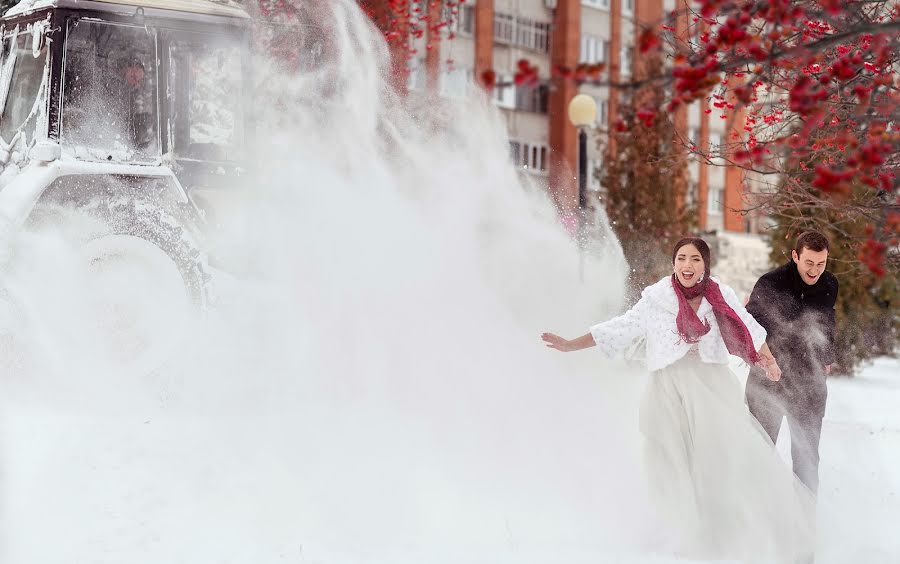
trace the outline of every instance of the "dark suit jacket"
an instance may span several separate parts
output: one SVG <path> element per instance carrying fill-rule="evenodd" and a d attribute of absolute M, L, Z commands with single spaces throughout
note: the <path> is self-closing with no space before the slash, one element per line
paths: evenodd
<path fill-rule="evenodd" d="M 762 276 L 755 285 L 746 308 L 767 331 L 767 343 L 783 372 L 782 381 L 775 386 L 767 385 L 789 395 L 817 396 L 824 393 L 825 365 L 834 363 L 835 304 L 838 291 L 838 281 L 834 275 L 825 270 L 815 285 L 808 285 L 802 280 L 794 262 L 789 262 Z M 758 371 L 752 371 L 750 380 L 760 378 Z"/>

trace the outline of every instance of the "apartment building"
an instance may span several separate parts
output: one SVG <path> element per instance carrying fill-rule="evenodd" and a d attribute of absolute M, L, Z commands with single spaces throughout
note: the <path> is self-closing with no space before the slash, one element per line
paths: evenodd
<path fill-rule="evenodd" d="M 685 0 L 463 0 L 457 4 L 430 5 L 432 16 L 452 20 L 452 24 L 438 36 L 423 37 L 410 43 L 416 53 L 410 58 L 409 89 L 435 88 L 444 96 L 465 96 L 486 70 L 494 70 L 498 85 L 493 92 L 493 101 L 506 118 L 511 158 L 522 172 L 545 184 L 563 208 L 572 205 L 576 200 L 577 134 L 567 117 L 567 104 L 575 94 L 584 93 L 594 97 L 597 103 L 597 131 L 600 136 L 616 121 L 624 93 L 620 90 L 586 84 L 578 87 L 571 81 L 559 81 L 551 88 L 545 83 L 534 86 L 518 86 L 512 83 L 518 60 L 525 59 L 538 67 L 540 77 L 549 77 L 554 66 L 574 67 L 580 63 L 605 63 L 613 81 L 628 82 L 634 70 L 636 22 L 657 23 Z M 742 207 L 743 174 L 740 169 L 697 161 L 690 163 L 690 193 L 686 196 L 697 204 L 701 229 L 731 232 L 754 232 L 760 222 L 729 210 Z M 730 122 L 720 118 L 721 110 L 697 101 L 693 106 L 681 109 L 673 118 L 680 134 L 701 149 L 713 152 L 732 135 L 728 123 L 740 124 L 741 118 Z M 589 142 L 589 170 L 602 169 L 604 154 Z M 430 8 L 427 0 L 421 0 L 413 7 L 423 14 Z M 588 190 L 600 191 L 600 183 L 592 173 Z M 693 23 L 685 17 L 679 23 L 683 32 Z"/>

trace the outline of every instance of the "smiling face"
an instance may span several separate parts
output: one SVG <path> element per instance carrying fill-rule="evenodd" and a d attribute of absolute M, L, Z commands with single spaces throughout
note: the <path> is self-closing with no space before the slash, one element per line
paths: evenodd
<path fill-rule="evenodd" d="M 700 282 L 705 272 L 706 266 L 700 251 L 692 244 L 686 244 L 676 251 L 674 262 L 674 272 L 679 281 L 684 287 L 689 288 Z"/>
<path fill-rule="evenodd" d="M 808 285 L 813 285 L 818 281 L 825 269 L 828 255 L 828 250 L 814 251 L 806 247 L 802 247 L 799 256 L 796 250 L 792 251 L 792 256 L 793 260 L 797 266 L 801 279 Z"/>

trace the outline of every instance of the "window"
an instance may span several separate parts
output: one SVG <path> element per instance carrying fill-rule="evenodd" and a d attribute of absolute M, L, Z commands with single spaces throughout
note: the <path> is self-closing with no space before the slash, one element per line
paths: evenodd
<path fill-rule="evenodd" d="M 494 20 L 494 40 L 499 43 L 509 44 L 513 43 L 514 35 L 514 19 L 512 15 L 501 13 L 495 13 Z"/>
<path fill-rule="evenodd" d="M 587 184 L 588 190 L 596 192 L 602 191 L 602 185 L 600 180 L 600 176 L 602 173 L 601 166 L 602 168 L 602 158 L 593 159 L 589 159 L 587 165 L 587 173 L 588 177 Z"/>
<path fill-rule="evenodd" d="M 631 75 L 631 66 L 633 54 L 633 49 L 628 46 L 621 48 L 620 55 L 620 76 L 624 78 Z"/>
<path fill-rule="evenodd" d="M 468 95 L 471 76 L 471 70 L 463 68 L 455 68 L 451 69 L 444 69 L 440 76 L 440 95 L 451 98 L 463 98 Z"/>
<path fill-rule="evenodd" d="M 24 132 L 26 144 L 33 139 L 36 128 L 37 117 L 31 113 L 39 96 L 43 80 L 47 50 L 46 43 L 37 58 L 33 56 L 32 49 L 32 33 L 22 33 L 17 36 L 7 38 L 3 43 L 3 62 L 2 66 L 3 88 L 6 92 L 5 102 L 0 119 L 0 134 L 6 142 L 10 142 L 19 129 Z"/>
<path fill-rule="evenodd" d="M 609 0 L 581 0 L 582 5 L 591 7 L 599 9 L 608 10 L 609 8 Z"/>
<path fill-rule="evenodd" d="M 427 75 L 425 64 L 423 58 L 415 58 L 410 60 L 410 65 L 407 85 L 410 90 L 420 90 L 425 88 Z"/>
<path fill-rule="evenodd" d="M 1 104 L 6 101 L 9 88 L 18 51 L 16 43 L 16 36 L 12 35 L 10 36 L 2 37 L 2 53 L 0 53 L 0 94 Z M 0 110 L 4 109 L 0 106 Z"/>
<path fill-rule="evenodd" d="M 633 15 L 634 9 L 634 0 L 622 0 L 622 6 L 623 14 L 628 15 Z"/>
<path fill-rule="evenodd" d="M 688 132 L 686 141 L 691 145 L 698 148 L 700 147 L 699 132 L 696 127 L 691 127 Z"/>
<path fill-rule="evenodd" d="M 718 133 L 711 133 L 709 141 L 709 153 L 713 155 L 718 155 L 721 150 L 721 135 Z"/>
<path fill-rule="evenodd" d="M 534 26 L 532 21 L 518 17 L 515 28 L 516 32 L 515 45 L 530 47 L 534 44 Z"/>
<path fill-rule="evenodd" d="M 599 52 L 602 42 L 597 37 L 585 33 L 581 35 L 581 63 L 595 63 L 601 60 Z"/>
<path fill-rule="evenodd" d="M 520 163 L 521 148 L 522 150 L 521 143 L 517 141 L 509 140 L 510 150 L 510 156 L 511 162 L 516 163 Z"/>
<path fill-rule="evenodd" d="M 697 182 L 693 180 L 690 180 L 687 189 L 686 200 L 685 202 L 687 206 L 694 206 L 697 204 L 699 191 L 699 187 Z"/>
<path fill-rule="evenodd" d="M 273 22 L 265 23 L 260 22 L 254 33 L 258 32 L 259 45 L 267 45 L 276 59 L 281 58 L 285 60 L 290 59 L 290 65 L 295 72 L 319 70 L 325 65 L 327 56 L 331 51 L 332 40 L 323 27 L 303 24 L 295 25 L 287 25 L 277 24 Z"/>
<path fill-rule="evenodd" d="M 243 148 L 243 116 L 241 104 L 242 65 L 240 47 L 215 43 L 209 36 L 200 34 L 186 34 L 173 37 L 169 42 L 169 85 L 167 97 L 171 109 L 174 147 L 177 156 L 186 158 L 213 161 L 231 161 L 240 159 Z"/>
<path fill-rule="evenodd" d="M 710 186 L 708 190 L 707 211 L 709 215 L 722 215 L 724 208 L 724 190 L 720 188 Z"/>
<path fill-rule="evenodd" d="M 538 22 L 525 18 L 516 18 L 516 29 L 517 31 L 515 45 L 541 52 L 549 52 L 549 42 L 550 24 Z"/>
<path fill-rule="evenodd" d="M 512 81 L 512 76 L 508 75 L 498 75 L 496 85 L 493 90 L 493 99 L 495 104 L 502 108 L 511 109 L 515 109 L 516 105 L 516 87 Z"/>
<path fill-rule="evenodd" d="M 146 159 L 159 156 L 157 123 L 156 72 L 157 64 L 156 39 L 154 33 L 142 27 L 72 19 L 68 22 L 64 65 L 61 136 L 64 143 L 97 150 L 91 153 L 99 159 L 109 159 L 113 150 L 124 158 Z M 208 88 L 217 91 L 221 88 L 220 84 L 197 81 L 190 84 L 189 88 Z M 215 112 L 215 108 L 205 107 L 192 108 L 191 119 L 198 112 Z M 193 127 L 186 118 L 183 124 Z"/>
<path fill-rule="evenodd" d="M 459 29 L 459 19 L 462 13 L 462 5 L 459 6 L 456 14 L 454 14 L 451 7 L 442 1 L 441 4 L 439 20 L 441 22 L 446 22 L 446 28 L 448 32 L 458 33 Z"/>
<path fill-rule="evenodd" d="M 475 24 L 475 10 L 474 6 L 468 5 L 463 5 L 460 9 L 457 18 L 457 29 L 461 36 L 471 36 L 474 34 Z"/>
<path fill-rule="evenodd" d="M 608 100 L 604 99 L 597 99 L 596 102 L 598 110 L 597 119 L 597 123 L 604 126 L 608 125 Z"/>
<path fill-rule="evenodd" d="M 514 17 L 509 14 L 495 13 L 494 20 L 494 40 L 499 43 L 514 45 L 545 53 L 549 52 L 550 36 L 550 30 L 551 24 L 520 17 Z"/>
<path fill-rule="evenodd" d="M 428 0 L 412 0 L 408 3 L 409 11 L 409 15 L 412 17 L 418 17 L 427 14 L 428 6 Z"/>
<path fill-rule="evenodd" d="M 520 110 L 539 113 L 547 113 L 548 109 L 549 87 L 545 85 L 540 85 L 533 87 L 527 87 L 523 86 L 516 89 L 515 96 L 515 109 Z"/>
<path fill-rule="evenodd" d="M 581 37 L 581 53 L 580 62 L 591 64 L 597 63 L 605 60 L 605 55 L 604 50 L 605 46 L 605 42 L 595 36 L 584 33 Z"/>
<path fill-rule="evenodd" d="M 549 165 L 548 154 L 549 150 L 546 144 L 521 142 L 516 140 L 510 140 L 510 151 L 511 161 L 520 169 L 524 169 L 530 172 L 539 174 L 547 171 Z"/>
<path fill-rule="evenodd" d="M 550 35 L 551 23 L 539 23 L 534 24 L 535 28 L 534 43 L 532 47 L 535 50 L 540 52 L 549 53 L 550 47 Z"/>

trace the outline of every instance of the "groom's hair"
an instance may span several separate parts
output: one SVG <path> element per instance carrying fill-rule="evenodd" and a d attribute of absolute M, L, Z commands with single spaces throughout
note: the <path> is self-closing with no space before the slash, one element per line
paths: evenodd
<path fill-rule="evenodd" d="M 830 250 L 829 242 L 826 236 L 820 232 L 811 230 L 804 232 L 797 238 L 794 251 L 795 250 L 799 256 L 801 254 L 803 249 L 806 248 L 815 252 L 820 252 L 824 250 Z"/>

